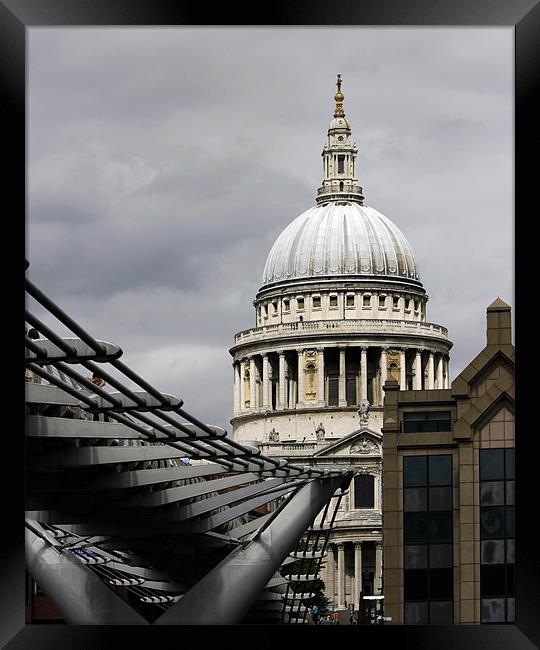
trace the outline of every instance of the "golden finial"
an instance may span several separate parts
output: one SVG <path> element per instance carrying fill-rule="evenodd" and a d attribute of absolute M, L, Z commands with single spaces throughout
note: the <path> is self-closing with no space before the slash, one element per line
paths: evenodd
<path fill-rule="evenodd" d="M 335 110 L 334 117 L 344 116 L 345 114 L 343 110 L 343 104 L 344 96 L 341 90 L 342 79 L 340 73 L 337 76 L 337 92 L 334 98 L 336 102 L 336 106 Z"/>

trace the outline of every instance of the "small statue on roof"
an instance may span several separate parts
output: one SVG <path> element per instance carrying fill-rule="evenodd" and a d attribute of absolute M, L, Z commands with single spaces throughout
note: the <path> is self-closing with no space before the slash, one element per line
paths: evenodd
<path fill-rule="evenodd" d="M 318 441 L 324 441 L 325 435 L 325 430 L 324 426 L 322 422 L 321 421 L 317 427 L 316 426 L 315 432 L 317 440 Z"/>
<path fill-rule="evenodd" d="M 358 410 L 359 417 L 361 422 L 366 423 L 369 421 L 369 417 L 370 403 L 367 399 L 361 401 L 361 404 L 359 409 Z"/>

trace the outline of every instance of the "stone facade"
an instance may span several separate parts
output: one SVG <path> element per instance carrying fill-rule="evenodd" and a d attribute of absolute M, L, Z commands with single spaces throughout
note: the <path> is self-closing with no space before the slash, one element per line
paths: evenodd
<path fill-rule="evenodd" d="M 511 342 L 511 313 L 509 305 L 498 299 L 487 308 L 487 345 L 453 381 L 449 390 L 401 391 L 396 382 L 390 380 L 385 384 L 384 423 L 384 581 L 385 613 L 394 624 L 447 622 L 461 624 L 514 621 L 513 572 L 514 554 L 513 525 L 513 450 L 515 443 L 514 420 L 514 347 Z M 451 605 L 444 614 L 452 620 L 437 620 L 439 613 L 432 602 L 441 602 L 440 593 L 433 598 L 429 586 L 424 599 L 415 582 L 424 570 L 432 571 L 429 564 L 416 560 L 423 541 L 431 548 L 430 538 L 408 544 L 415 532 L 404 518 L 411 517 L 405 492 L 422 489 L 408 486 L 404 471 L 404 463 L 414 457 L 450 456 L 452 469 L 452 530 L 446 542 L 452 545 L 452 582 Z M 430 425 L 417 426 L 421 414 L 438 414 L 450 412 L 451 423 L 448 431 L 430 431 Z M 506 475 L 488 476 L 482 469 L 482 458 L 503 458 Z M 506 574 L 504 589 L 495 582 Z M 498 528 L 497 519 L 504 512 L 504 524 Z M 406 431 L 408 427 L 424 429 L 418 432 Z M 417 425 L 406 425 L 414 416 Z M 492 455 L 485 455 L 485 450 L 494 450 Z"/>
<path fill-rule="evenodd" d="M 444 389 L 449 387 L 449 351 L 452 345 L 444 327 L 426 321 L 426 296 L 410 246 L 398 227 L 374 209 L 364 205 L 362 191 L 356 178 L 358 149 L 351 139 L 351 128 L 343 110 L 343 96 L 339 79 L 336 107 L 322 155 L 324 176 L 316 198 L 317 205 L 296 218 L 278 237 L 265 264 L 262 285 L 255 299 L 255 327 L 237 333 L 232 349 L 234 382 L 234 413 L 231 421 L 235 440 L 260 447 L 264 454 L 279 456 L 297 464 L 354 467 L 358 473 L 340 507 L 331 537 L 326 565 L 322 573 L 328 596 L 337 609 L 358 605 L 361 595 L 380 595 L 382 583 L 382 463 L 383 387 L 387 377 L 394 377 L 404 390 Z"/>

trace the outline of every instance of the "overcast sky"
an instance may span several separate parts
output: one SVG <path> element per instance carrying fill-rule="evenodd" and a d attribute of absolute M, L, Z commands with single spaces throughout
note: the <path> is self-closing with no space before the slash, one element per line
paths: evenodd
<path fill-rule="evenodd" d="M 322 178 L 322 150 L 333 111 L 336 73 L 343 75 L 344 108 L 358 146 L 359 184 L 364 188 L 365 202 L 391 219 L 406 235 L 415 253 L 422 283 L 428 294 L 427 320 L 447 327 L 454 346 L 451 352 L 451 379 L 485 346 L 485 308 L 498 296 L 513 306 L 513 28 L 219 28 L 30 28 L 28 58 L 28 254 L 31 280 L 96 337 L 121 345 L 126 363 L 163 391 L 181 396 L 192 414 L 230 430 L 233 376 L 229 352 L 235 332 L 255 326 L 253 299 L 260 286 L 265 259 L 275 239 L 287 224 L 312 205 Z"/>

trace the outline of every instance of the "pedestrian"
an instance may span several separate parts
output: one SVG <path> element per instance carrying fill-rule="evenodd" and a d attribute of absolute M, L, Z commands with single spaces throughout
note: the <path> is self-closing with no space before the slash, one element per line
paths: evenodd
<path fill-rule="evenodd" d="M 319 614 L 319 609 L 317 605 L 313 604 L 311 611 L 313 624 L 316 625 L 318 624 Z"/>
<path fill-rule="evenodd" d="M 107 383 L 100 377 L 95 373 L 93 373 L 91 380 L 94 384 L 100 388 L 104 387 Z"/>

